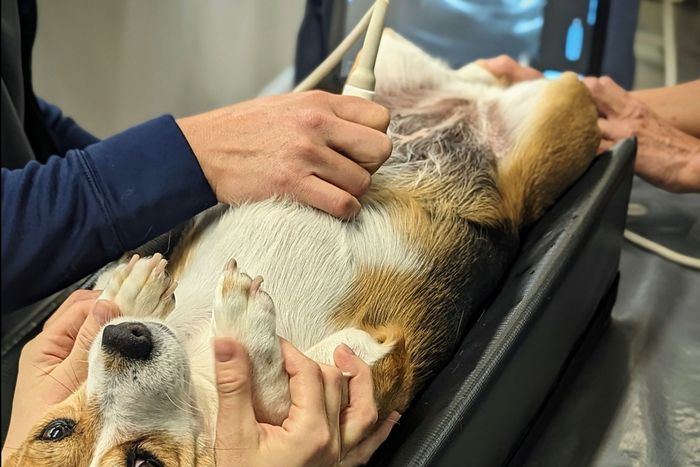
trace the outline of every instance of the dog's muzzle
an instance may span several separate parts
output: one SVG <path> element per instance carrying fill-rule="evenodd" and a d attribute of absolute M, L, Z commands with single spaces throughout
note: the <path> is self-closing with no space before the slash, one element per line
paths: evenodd
<path fill-rule="evenodd" d="M 149 359 L 153 346 L 153 338 L 151 333 L 145 324 L 137 322 L 124 322 L 116 325 L 108 325 L 104 328 L 102 338 L 102 348 L 106 351 L 126 358 L 138 360 L 145 360 Z"/>

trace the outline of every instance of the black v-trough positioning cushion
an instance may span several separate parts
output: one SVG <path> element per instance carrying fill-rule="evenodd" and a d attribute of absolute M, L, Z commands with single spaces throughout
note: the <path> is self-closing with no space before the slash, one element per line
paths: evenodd
<path fill-rule="evenodd" d="M 565 379 L 566 372 L 584 357 L 588 344 L 607 322 L 616 294 L 620 253 L 636 152 L 636 140 L 629 139 L 597 158 L 589 169 L 533 227 L 523 240 L 520 253 L 504 280 L 498 293 L 466 333 L 461 344 L 449 362 L 414 401 L 388 439 L 372 459 L 371 466 L 481 466 L 517 465 L 546 419 L 548 404 L 555 402 L 558 383 Z"/>
<path fill-rule="evenodd" d="M 386 442 L 370 462 L 376 466 L 492 466 L 516 463 L 536 436 L 539 426 L 546 421 L 547 406 L 554 400 L 559 383 L 580 358 L 586 343 L 605 321 L 615 297 L 620 251 L 637 143 L 630 138 L 598 158 L 580 180 L 575 183 L 529 232 L 523 241 L 519 256 L 503 281 L 499 291 L 466 333 L 462 342 L 446 366 L 414 401 Z M 46 318 L 76 288 L 89 286 L 96 276 L 91 277 L 37 304 L 3 317 L 2 351 L 2 436 L 3 442 L 9 419 L 20 348 L 39 331 Z M 179 233 L 178 229 L 140 248 L 141 254 L 171 250 Z"/>

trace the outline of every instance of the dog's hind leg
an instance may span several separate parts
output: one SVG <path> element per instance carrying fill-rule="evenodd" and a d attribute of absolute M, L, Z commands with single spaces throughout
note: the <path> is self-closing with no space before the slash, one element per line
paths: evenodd
<path fill-rule="evenodd" d="M 573 73 L 567 72 L 555 81 L 549 82 L 544 80 L 518 84 L 505 91 L 499 103 L 507 124 L 510 128 L 513 141 L 510 151 L 499 163 L 499 188 L 502 195 L 505 214 L 516 226 L 525 227 L 535 221 L 586 169 L 595 156 L 600 138 L 597 122 L 597 111 L 588 91 Z"/>
<path fill-rule="evenodd" d="M 244 273 L 238 271 L 235 260 L 230 260 L 226 266 L 220 279 L 214 298 L 212 321 L 212 331 L 214 335 L 234 337 L 243 344 L 249 355 L 252 364 L 254 408 L 258 421 L 276 424 L 280 424 L 288 415 L 290 404 L 288 377 L 284 367 L 279 340 L 276 334 L 276 314 L 274 305 L 269 295 L 260 289 L 262 278 L 258 277 L 252 279 Z"/>

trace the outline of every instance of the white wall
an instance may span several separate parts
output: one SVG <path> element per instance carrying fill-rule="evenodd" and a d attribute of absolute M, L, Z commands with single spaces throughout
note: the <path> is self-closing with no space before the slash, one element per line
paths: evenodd
<path fill-rule="evenodd" d="M 163 113 L 183 116 L 236 102 L 254 96 L 283 69 L 293 63 L 296 36 L 303 14 L 305 0 L 38 0 L 39 28 L 34 50 L 34 84 L 37 94 L 58 105 L 87 129 L 101 138 Z"/>

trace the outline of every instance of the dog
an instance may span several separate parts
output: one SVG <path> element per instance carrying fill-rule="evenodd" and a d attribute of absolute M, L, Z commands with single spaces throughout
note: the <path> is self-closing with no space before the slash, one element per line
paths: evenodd
<path fill-rule="evenodd" d="M 354 221 L 342 221 L 285 198 L 232 206 L 219 205 L 192 219 L 168 261 L 158 255 L 118 262 L 100 276 L 96 288 L 103 289 L 102 298 L 114 300 L 125 315 L 102 328 L 89 353 L 89 373 L 86 383 L 64 402 L 52 408 L 13 457 L 9 465 L 105 466 L 110 465 L 214 465 L 212 448 L 217 402 L 210 341 L 213 335 L 235 336 L 246 348 L 252 361 L 256 418 L 278 424 L 287 416 L 291 400 L 278 337 L 282 336 L 319 363 L 333 364 L 333 350 L 343 342 L 371 366 L 380 418 L 394 410 L 405 411 L 414 396 L 450 357 L 464 328 L 487 301 L 517 253 L 520 235 L 590 166 L 600 139 L 596 109 L 584 85 L 570 72 L 553 81 L 543 79 L 511 85 L 491 75 L 478 61 L 454 70 L 393 32 L 385 31 L 378 55 L 376 100 L 391 110 L 392 157 L 374 176 L 368 193 L 361 198 L 362 211 Z"/>

